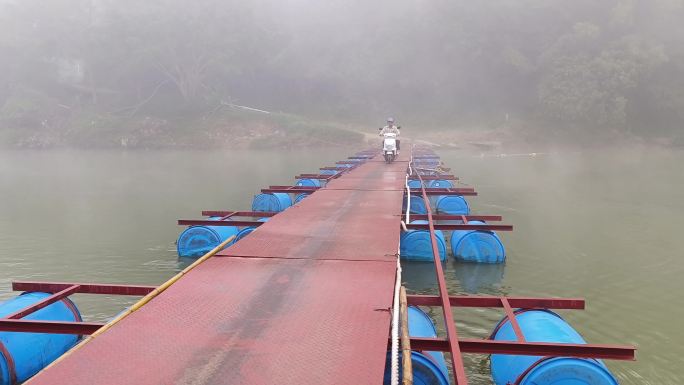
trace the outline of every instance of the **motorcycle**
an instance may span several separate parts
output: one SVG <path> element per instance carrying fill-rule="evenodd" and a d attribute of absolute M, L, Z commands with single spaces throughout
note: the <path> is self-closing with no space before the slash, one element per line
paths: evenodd
<path fill-rule="evenodd" d="M 383 149 L 383 153 L 386 163 L 392 163 L 396 157 L 397 153 L 397 149 L 396 140 L 397 135 L 394 133 L 384 133 Z"/>

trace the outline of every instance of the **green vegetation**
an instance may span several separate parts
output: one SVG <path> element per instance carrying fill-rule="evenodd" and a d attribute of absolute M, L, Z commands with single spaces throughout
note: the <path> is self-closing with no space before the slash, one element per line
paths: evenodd
<path fill-rule="evenodd" d="M 349 125 L 371 130 L 387 115 L 396 116 L 405 127 L 429 127 L 443 132 L 505 129 L 510 136 L 543 143 L 569 142 L 574 144 L 605 143 L 635 139 L 673 145 L 684 143 L 684 3 L 680 0 L 512 0 L 478 1 L 458 0 L 300 1 L 176 0 L 0 0 L 0 143 L 23 147 L 78 146 L 188 147 L 193 146 L 297 146 L 350 143 L 362 140 L 362 136 L 344 128 Z M 273 112 L 269 114 L 240 108 L 236 104 Z"/>

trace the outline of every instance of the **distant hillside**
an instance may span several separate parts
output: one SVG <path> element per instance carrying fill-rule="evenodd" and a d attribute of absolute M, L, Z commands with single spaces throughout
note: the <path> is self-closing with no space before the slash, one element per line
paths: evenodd
<path fill-rule="evenodd" d="M 489 1 L 455 0 L 295 1 L 184 0 L 0 0 L 0 140 L 22 146 L 83 145 L 172 146 L 268 144 L 272 140 L 295 145 L 356 140 L 355 134 L 319 127 L 305 119 L 279 116 L 271 118 L 222 116 L 229 113 L 222 106 L 234 103 L 332 121 L 374 126 L 390 115 L 408 127 L 433 126 L 462 131 L 470 126 L 494 129 L 506 124 L 515 129 L 511 135 L 543 143 L 592 144 L 612 145 L 626 138 L 673 145 L 684 144 L 684 3 L 680 0 L 511 0 Z"/>

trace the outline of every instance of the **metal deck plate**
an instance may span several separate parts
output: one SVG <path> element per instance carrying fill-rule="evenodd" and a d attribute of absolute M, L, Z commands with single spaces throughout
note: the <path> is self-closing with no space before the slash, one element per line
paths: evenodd
<path fill-rule="evenodd" d="M 272 218 L 239 242 L 218 254 L 218 256 L 266 257 L 277 258 L 343 259 L 354 260 L 395 260 L 400 236 L 399 228 L 403 191 L 324 190 L 316 192 L 303 200 L 300 204 L 292 207 Z"/>
<path fill-rule="evenodd" d="M 30 385 L 57 384 L 156 384 L 341 384 L 381 384 L 383 378 L 395 269 L 394 262 L 327 261 L 241 258 L 212 258 L 194 270 L 145 306 L 76 351 L 60 363 L 42 372 L 31 381 Z"/>

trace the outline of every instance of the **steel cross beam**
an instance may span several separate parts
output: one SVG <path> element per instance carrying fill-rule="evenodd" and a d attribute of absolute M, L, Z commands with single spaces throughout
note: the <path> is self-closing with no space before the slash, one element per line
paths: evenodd
<path fill-rule="evenodd" d="M 451 174 L 445 174 L 443 175 L 421 175 L 422 179 L 425 180 L 459 180 L 459 178 Z M 418 180 L 418 174 L 413 174 L 409 175 L 409 179 L 412 180 Z"/>
<path fill-rule="evenodd" d="M 433 214 L 432 216 L 433 220 L 460 220 L 464 222 L 475 220 L 482 221 L 501 221 L 503 216 L 495 215 L 460 215 L 438 214 Z M 411 219 L 423 220 L 427 220 L 427 214 L 410 214 Z M 402 213 L 402 217 L 404 217 L 406 213 Z"/>
<path fill-rule="evenodd" d="M 269 186 L 269 188 L 261 189 L 261 193 L 299 193 L 303 192 L 312 193 L 320 189 L 320 187 L 310 186 Z"/>
<path fill-rule="evenodd" d="M 515 316 L 515 314 L 508 300 L 504 296 L 501 299 L 501 304 L 504 309 L 506 316 L 512 327 L 516 336 L 517 342 L 525 342 L 526 340 L 523 333 L 521 328 Z"/>
<path fill-rule="evenodd" d="M 486 224 L 482 225 L 478 224 L 423 224 L 410 223 L 405 225 L 407 229 L 423 230 L 427 230 L 431 228 L 438 230 L 470 230 L 493 231 L 513 231 L 513 225 L 494 225 Z"/>
<path fill-rule="evenodd" d="M 0 319 L 0 331 L 19 332 L 41 333 L 58 334 L 67 334 L 88 335 L 92 334 L 104 325 L 103 323 L 79 322 L 40 321 L 19 319 Z"/>
<path fill-rule="evenodd" d="M 497 354 L 542 356 L 571 357 L 623 360 L 635 360 L 636 348 L 632 346 L 618 345 L 588 344 L 575 344 L 507 341 L 502 341 L 471 339 L 460 339 L 458 343 L 463 353 Z M 449 352 L 450 348 L 449 341 L 435 338 L 420 338 L 412 337 L 410 340 L 412 349 L 419 350 Z"/>
<path fill-rule="evenodd" d="M 12 290 L 17 291 L 30 291 L 56 293 L 77 285 L 77 287 L 73 293 L 92 294 L 118 295 L 139 296 L 144 296 L 156 288 L 156 286 L 130 285 L 112 284 L 73 283 L 61 282 L 18 281 L 14 281 L 12 284 Z"/>
<path fill-rule="evenodd" d="M 585 301 L 581 298 L 547 298 L 525 297 L 505 297 L 510 306 L 518 308 L 568 309 L 578 309 L 580 310 L 585 308 Z M 466 295 L 462 296 L 449 296 L 449 302 L 452 307 L 483 307 L 500 308 L 504 306 L 501 301 L 502 297 L 495 296 Z M 439 306 L 441 303 L 439 296 L 429 295 L 407 295 L 408 304 L 419 306 Z"/>
<path fill-rule="evenodd" d="M 412 192 L 416 191 L 424 191 L 428 195 L 449 195 L 472 196 L 476 196 L 478 195 L 473 188 L 469 187 L 465 188 L 428 188 L 422 187 L 419 189 L 411 190 Z M 422 182 L 422 175 L 420 179 Z"/>
<path fill-rule="evenodd" d="M 213 220 L 201 219 L 197 220 L 193 219 L 179 219 L 177 222 L 178 225 L 189 226 L 231 226 L 242 227 L 259 226 L 264 224 L 266 222 L 257 221 L 253 221 L 221 220 Z"/>
<path fill-rule="evenodd" d="M 265 212 L 243 211 L 236 211 L 214 210 L 203 210 L 200 215 L 207 216 L 218 216 L 224 219 L 229 216 L 232 217 L 271 217 L 279 213 L 277 212 Z"/>
<path fill-rule="evenodd" d="M 296 179 L 315 179 L 328 181 L 334 179 L 338 178 L 340 174 L 301 174 L 294 177 Z"/>

